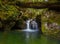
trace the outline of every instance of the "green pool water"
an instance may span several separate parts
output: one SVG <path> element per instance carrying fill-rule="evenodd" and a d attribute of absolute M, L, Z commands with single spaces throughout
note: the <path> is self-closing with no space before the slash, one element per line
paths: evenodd
<path fill-rule="evenodd" d="M 5 33 L 7 32 L 3 33 L 5 32 L 0 32 L 0 44 L 60 44 L 60 40 L 53 39 L 48 37 L 44 36 L 38 32 L 9 32 Z"/>

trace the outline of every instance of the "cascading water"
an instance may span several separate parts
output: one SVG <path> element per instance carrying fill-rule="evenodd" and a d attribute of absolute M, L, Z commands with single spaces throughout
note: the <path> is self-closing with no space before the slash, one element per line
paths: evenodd
<path fill-rule="evenodd" d="M 27 28 L 22 31 L 24 31 L 33 32 L 38 31 L 38 27 L 36 22 L 32 20 L 31 22 L 31 18 L 29 21 L 28 19 L 26 23 L 27 27 Z"/>
<path fill-rule="evenodd" d="M 26 22 L 27 26 L 27 30 L 30 30 L 30 25 L 29 27 L 30 23 L 30 20 L 29 20 Z"/>
<path fill-rule="evenodd" d="M 30 25 L 32 26 L 29 28 L 33 29 L 38 30 L 38 24 L 34 21 L 32 21 Z"/>

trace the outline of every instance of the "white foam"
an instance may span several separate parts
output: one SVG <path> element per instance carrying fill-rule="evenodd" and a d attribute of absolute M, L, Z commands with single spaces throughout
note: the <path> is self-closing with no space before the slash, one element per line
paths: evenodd
<path fill-rule="evenodd" d="M 38 30 L 26 29 L 20 31 L 30 32 L 34 32 L 38 31 Z"/>

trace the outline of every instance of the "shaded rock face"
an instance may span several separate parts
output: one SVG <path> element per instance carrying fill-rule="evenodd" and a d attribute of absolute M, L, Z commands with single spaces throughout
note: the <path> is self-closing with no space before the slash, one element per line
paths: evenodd
<path fill-rule="evenodd" d="M 41 15 L 37 15 L 36 17 L 36 21 L 38 25 L 39 30 L 41 31 Z"/>
<path fill-rule="evenodd" d="M 18 20 L 17 22 L 16 20 L 14 27 L 13 25 L 12 30 L 17 30 L 17 29 L 21 30 L 26 28 L 26 23 L 22 20 Z"/>

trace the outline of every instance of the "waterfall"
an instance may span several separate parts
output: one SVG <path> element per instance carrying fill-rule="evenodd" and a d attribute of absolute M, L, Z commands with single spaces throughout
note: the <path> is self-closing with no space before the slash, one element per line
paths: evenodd
<path fill-rule="evenodd" d="M 30 26 L 30 20 L 29 20 L 26 22 L 28 31 L 30 28 L 29 24 Z"/>
<path fill-rule="evenodd" d="M 30 19 L 26 21 L 26 25 L 28 27 L 22 31 L 26 31 L 33 32 L 38 31 L 38 26 L 36 22 Z"/>
<path fill-rule="evenodd" d="M 31 29 L 33 29 L 37 30 L 38 28 L 38 23 L 37 25 L 36 21 L 32 21 L 31 24 Z"/>

